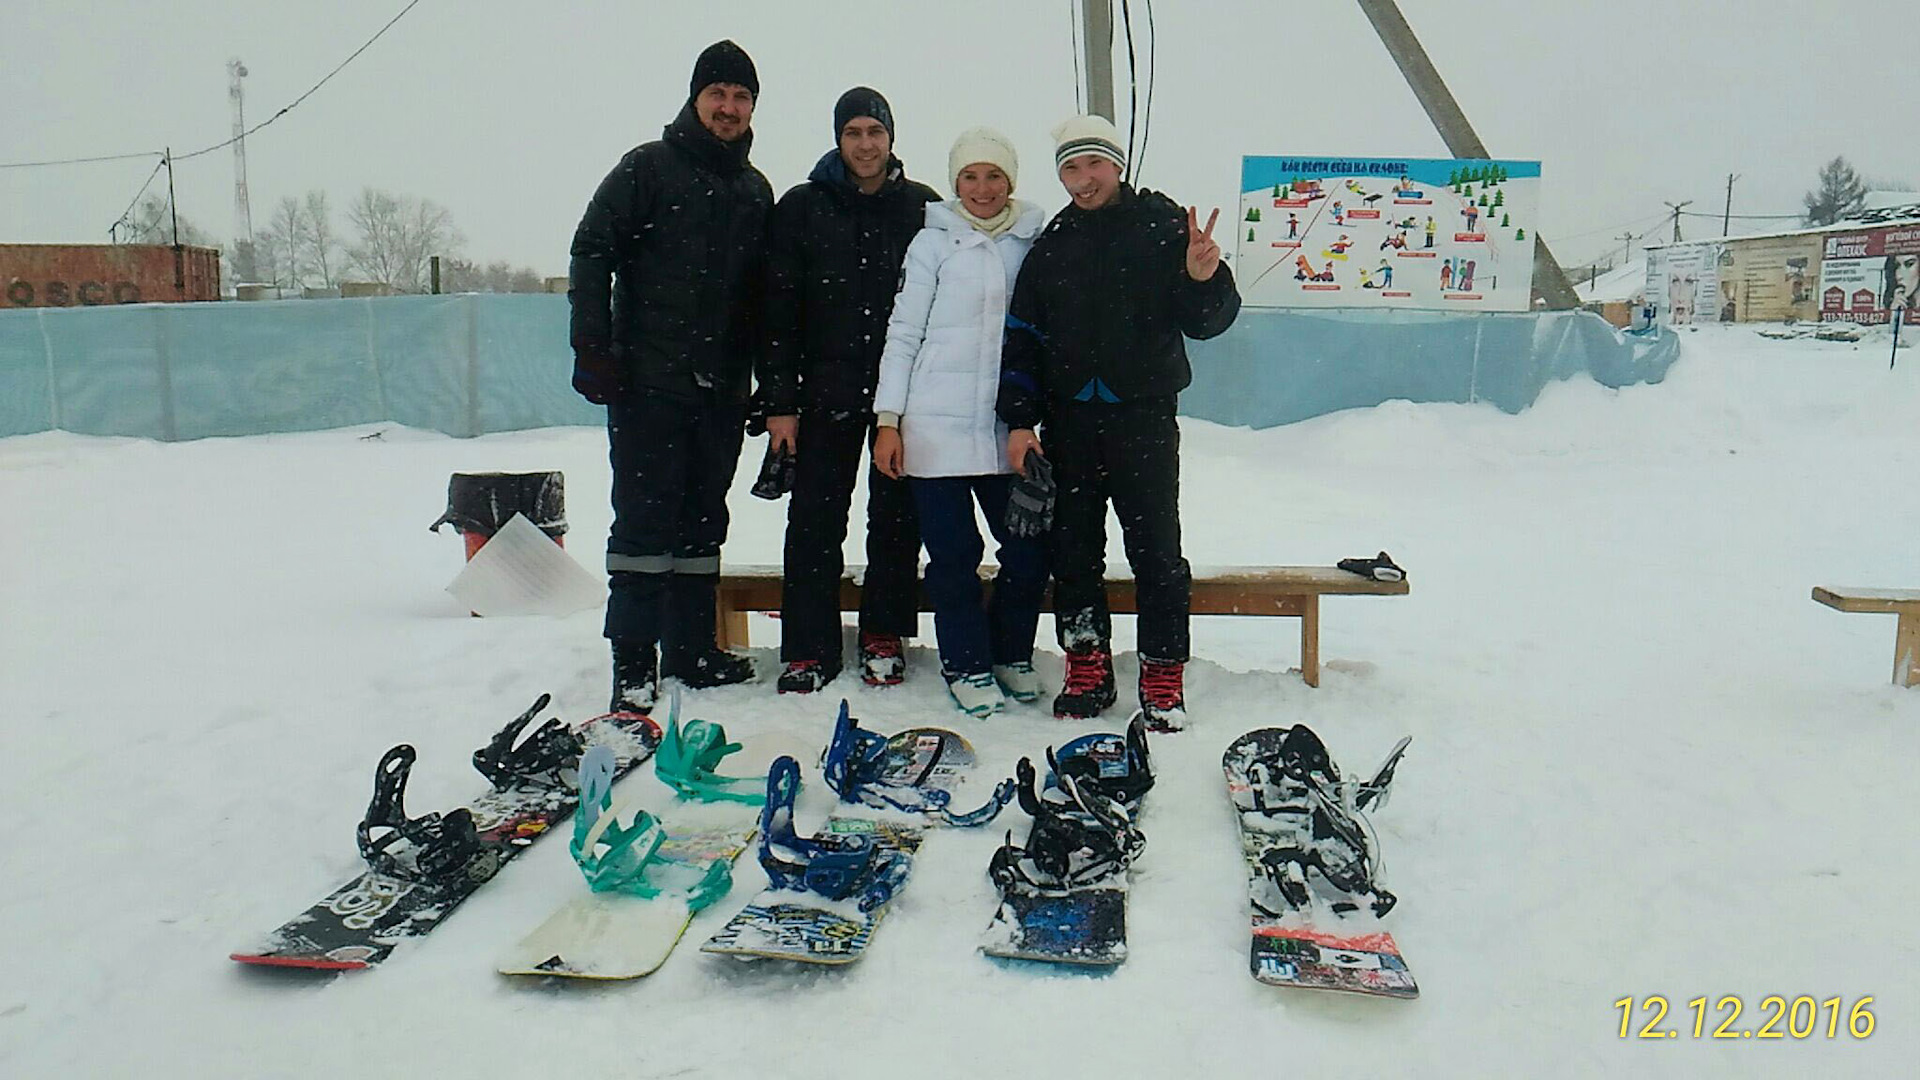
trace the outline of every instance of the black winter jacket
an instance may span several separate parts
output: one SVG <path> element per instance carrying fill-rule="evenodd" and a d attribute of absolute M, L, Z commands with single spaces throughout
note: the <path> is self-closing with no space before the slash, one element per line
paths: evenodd
<path fill-rule="evenodd" d="M 760 345 L 765 233 L 772 202 L 771 184 L 747 161 L 753 135 L 726 144 L 705 129 L 689 103 L 657 140 L 630 150 L 594 193 L 571 245 L 571 342 L 575 351 L 612 350 L 627 386 L 684 395 L 704 386 L 735 400 L 744 400 Z"/>
<path fill-rule="evenodd" d="M 760 370 L 759 407 L 766 415 L 791 415 L 800 407 L 853 412 L 871 409 L 889 319 L 907 247 L 924 225 L 926 204 L 940 199 L 931 188 L 906 178 L 898 160 L 890 161 L 887 182 L 871 196 L 856 187 L 837 149 L 820 158 L 807 181 L 785 193 L 774 210 L 769 233 L 765 355 Z"/>
<path fill-rule="evenodd" d="M 1225 331 L 1236 318 L 1241 303 L 1230 269 L 1223 263 L 1206 283 L 1186 276 L 1187 212 L 1164 195 L 1122 184 L 1113 201 L 1096 211 L 1083 211 L 1069 203 L 1035 242 L 1022 267 L 1010 303 L 997 413 L 1013 429 L 1036 427 L 1052 409 L 1067 401 L 1113 402 L 1175 395 L 1192 381 L 1183 336 L 1206 340 Z"/>

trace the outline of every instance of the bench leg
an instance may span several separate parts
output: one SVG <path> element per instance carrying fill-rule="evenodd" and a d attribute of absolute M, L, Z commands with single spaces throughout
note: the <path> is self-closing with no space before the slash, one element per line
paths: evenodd
<path fill-rule="evenodd" d="M 718 591 L 716 595 L 716 644 L 722 651 L 748 647 L 750 643 L 747 613 L 734 608 L 726 591 Z"/>
<path fill-rule="evenodd" d="M 1303 680 L 1311 687 L 1319 687 L 1319 595 L 1306 596 L 1301 617 L 1301 665 Z"/>
<path fill-rule="evenodd" d="M 1920 687 L 1920 614 L 1910 614 L 1902 612 L 1899 617 L 1896 633 L 1895 666 L 1893 676 L 1894 684 L 1906 687 Z"/>

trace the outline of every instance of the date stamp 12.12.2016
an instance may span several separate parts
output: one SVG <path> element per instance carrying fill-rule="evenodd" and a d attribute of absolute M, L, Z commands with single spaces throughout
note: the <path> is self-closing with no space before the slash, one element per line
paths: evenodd
<path fill-rule="evenodd" d="M 1846 1037 L 1863 1040 L 1873 1035 L 1877 1022 L 1871 1008 L 1873 996 L 1859 997 L 1849 1009 L 1841 996 L 1818 1000 L 1808 995 L 1789 997 L 1777 994 L 1764 997 L 1758 1004 L 1759 1026 L 1742 1026 L 1739 1021 L 1746 1012 L 1746 1001 L 1739 995 L 1724 995 L 1715 1000 L 1703 995 L 1686 1001 L 1683 1009 L 1675 1009 L 1664 995 L 1626 996 L 1612 1003 L 1620 1013 L 1619 1038 L 1648 1040 L 1691 1039 L 1839 1039 Z M 1670 1012 L 1675 1023 L 1668 1025 Z M 1636 1026 L 1636 1012 L 1642 1018 Z"/>

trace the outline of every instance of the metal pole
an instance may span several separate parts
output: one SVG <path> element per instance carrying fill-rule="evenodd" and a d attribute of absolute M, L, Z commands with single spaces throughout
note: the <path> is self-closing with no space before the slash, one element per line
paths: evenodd
<path fill-rule="evenodd" d="M 1465 159 L 1487 159 L 1491 157 L 1393 0 L 1358 0 L 1359 4 L 1454 157 Z M 1534 286 L 1552 310 L 1570 310 L 1580 306 L 1576 291 L 1536 230 L 1534 253 Z"/>
<path fill-rule="evenodd" d="M 175 195 L 174 172 L 171 159 L 170 146 L 165 151 L 163 159 L 165 163 L 169 178 L 169 207 L 171 218 L 172 246 L 179 248 L 177 205 Z"/>
<path fill-rule="evenodd" d="M 441 292 L 441 258 L 438 254 L 430 257 L 431 294 L 438 296 Z"/>
<path fill-rule="evenodd" d="M 1679 203 L 1665 202 L 1672 212 L 1672 241 L 1677 243 L 1682 241 L 1680 219 L 1682 210 L 1691 204 L 1693 200 L 1687 200 Z"/>
<path fill-rule="evenodd" d="M 1088 82 L 1087 95 L 1089 113 L 1115 121 L 1115 110 L 1112 65 L 1113 22 L 1111 0 L 1082 0 L 1084 34 L 1083 39 L 1083 58 Z"/>
<path fill-rule="evenodd" d="M 1725 210 L 1723 216 L 1723 238 L 1729 235 L 1731 204 L 1733 185 L 1738 176 L 1734 174 L 1729 174 L 1727 188 Z"/>

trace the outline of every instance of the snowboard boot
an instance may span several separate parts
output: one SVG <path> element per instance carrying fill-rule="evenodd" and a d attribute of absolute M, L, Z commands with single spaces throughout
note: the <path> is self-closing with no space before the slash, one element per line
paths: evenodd
<path fill-rule="evenodd" d="M 702 689 L 747 682 L 754 678 L 755 672 L 750 659 L 719 649 L 716 644 L 716 617 L 715 598 L 718 574 L 689 574 L 675 573 L 667 593 L 666 618 L 662 634 L 661 676 L 677 678 L 689 688 Z"/>
<path fill-rule="evenodd" d="M 777 681 L 777 692 L 783 694 L 793 693 L 804 694 L 816 692 L 823 689 L 840 673 L 820 661 L 810 660 L 788 662 Z"/>
<path fill-rule="evenodd" d="M 1054 698 L 1053 711 L 1056 717 L 1092 718 L 1115 703 L 1117 696 L 1111 653 L 1103 646 L 1067 653 L 1063 690 Z"/>
<path fill-rule="evenodd" d="M 1005 697 L 991 673 L 982 673 L 965 675 L 947 674 L 947 684 L 951 696 L 961 710 L 971 716 L 983 719 L 1001 711 L 1005 705 Z"/>
<path fill-rule="evenodd" d="M 996 665 L 992 667 L 992 674 L 1007 697 L 1021 704 L 1029 704 L 1038 700 L 1042 692 L 1042 686 L 1038 675 L 1030 660 Z"/>
<path fill-rule="evenodd" d="M 1175 732 L 1185 729 L 1187 721 L 1184 705 L 1184 662 L 1164 661 L 1140 656 L 1139 697 L 1142 713 L 1150 730 L 1157 732 Z"/>
<path fill-rule="evenodd" d="M 657 701 L 658 691 L 658 664 L 655 645 L 615 639 L 612 643 L 613 691 L 608 713 L 649 714 Z"/>
<path fill-rule="evenodd" d="M 863 681 L 869 686 L 890 686 L 900 684 L 904 679 L 906 660 L 901 637 L 896 635 L 873 633 L 861 631 L 859 645 L 859 660 Z"/>

